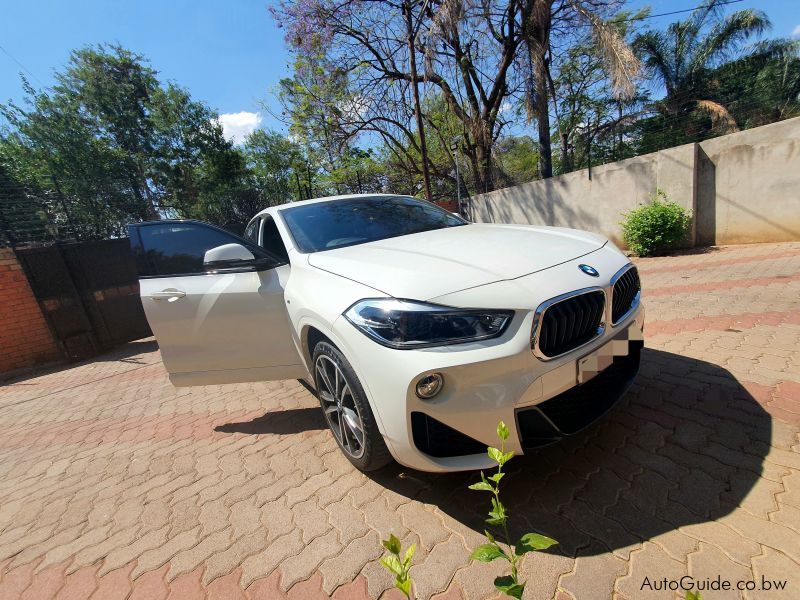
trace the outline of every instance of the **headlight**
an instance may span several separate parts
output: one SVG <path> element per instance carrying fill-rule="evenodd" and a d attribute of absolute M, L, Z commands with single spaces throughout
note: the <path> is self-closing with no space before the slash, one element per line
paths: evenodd
<path fill-rule="evenodd" d="M 355 327 L 382 345 L 398 349 L 408 349 L 478 341 L 497 337 L 503 332 L 513 316 L 513 310 L 499 310 L 461 309 L 407 300 L 385 299 L 361 300 L 349 308 L 344 315 Z"/>

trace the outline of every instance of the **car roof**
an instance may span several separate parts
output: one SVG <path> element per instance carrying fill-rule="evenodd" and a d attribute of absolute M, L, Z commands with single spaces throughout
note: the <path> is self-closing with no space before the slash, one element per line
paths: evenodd
<path fill-rule="evenodd" d="M 278 205 L 270 206 L 256 214 L 253 218 L 254 219 L 265 214 L 274 214 L 278 211 L 288 207 L 303 204 L 303 205 L 334 201 L 339 200 L 363 198 L 384 198 L 413 197 L 403 194 L 369 193 L 365 194 L 349 194 L 329 196 L 299 201 L 290 202 Z"/>

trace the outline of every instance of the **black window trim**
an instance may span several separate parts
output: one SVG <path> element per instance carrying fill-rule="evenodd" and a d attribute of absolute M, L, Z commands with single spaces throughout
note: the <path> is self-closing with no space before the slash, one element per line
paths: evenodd
<path fill-rule="evenodd" d="M 254 244 L 260 246 L 261 232 L 263 221 L 262 217 L 259 215 L 257 215 L 249 221 L 245 227 L 245 233 L 248 227 L 255 221 L 257 221 L 256 233 L 255 237 L 256 237 Z M 242 238 L 247 239 L 243 232 Z"/>
<path fill-rule="evenodd" d="M 134 257 L 146 255 L 140 232 L 143 227 L 171 224 L 195 224 L 212 229 L 230 236 L 257 256 L 256 262 L 252 265 L 222 269 L 210 269 L 194 273 L 169 274 L 159 275 L 146 275 L 138 274 L 139 279 L 155 279 L 162 278 L 203 276 L 235 273 L 258 272 L 269 270 L 283 266 L 288 263 L 260 246 L 251 242 L 240 236 L 222 228 L 206 222 L 193 219 L 166 219 L 154 221 L 143 221 L 129 224 L 128 229 L 131 246 Z M 266 254 L 266 257 L 258 257 L 258 254 Z M 153 271 L 153 265 L 148 262 Z M 267 262 L 268 258 L 273 262 Z"/>
<path fill-rule="evenodd" d="M 296 248 L 294 237 L 290 237 L 291 245 L 287 244 L 286 236 L 282 233 L 281 229 L 278 225 L 278 217 L 267 212 L 259 215 L 260 220 L 259 231 L 259 246 L 263 248 L 264 238 L 264 231 L 267 221 L 271 221 L 274 225 L 286 253 L 289 254 L 289 248 L 291 247 Z M 285 228 L 289 236 L 292 235 L 285 221 L 282 221 Z M 286 264 L 291 264 L 290 261 L 286 261 Z M 271 256 L 275 254 L 270 252 Z"/>

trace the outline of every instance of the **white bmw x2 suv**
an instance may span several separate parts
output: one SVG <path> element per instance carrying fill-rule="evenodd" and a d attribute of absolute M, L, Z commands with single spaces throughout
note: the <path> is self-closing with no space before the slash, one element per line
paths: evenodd
<path fill-rule="evenodd" d="M 484 448 L 494 442 L 497 421 L 513 424 L 508 447 L 519 454 L 577 433 L 606 412 L 629 386 L 638 371 L 644 317 L 637 270 L 613 244 L 598 235 L 569 229 L 510 225 L 473 224 L 426 201 L 399 195 L 359 195 L 324 198 L 271 207 L 254 216 L 242 237 L 197 221 L 142 222 L 130 226 L 130 237 L 140 274 L 141 299 L 173 385 L 183 386 L 300 378 L 314 388 L 329 426 L 344 455 L 360 470 L 375 470 L 393 459 L 408 467 L 428 471 L 452 471 L 490 467 Z"/>

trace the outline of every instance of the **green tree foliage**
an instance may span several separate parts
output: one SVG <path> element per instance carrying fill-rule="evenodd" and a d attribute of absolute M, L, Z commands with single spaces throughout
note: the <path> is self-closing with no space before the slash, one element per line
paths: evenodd
<path fill-rule="evenodd" d="M 279 133 L 257 130 L 246 138 L 242 150 L 247 168 L 248 186 L 257 192 L 260 204 L 264 207 L 311 197 L 311 190 L 307 181 L 301 182 L 301 176 L 307 169 L 308 162 L 300 146 Z"/>
<path fill-rule="evenodd" d="M 340 158 L 336 167 L 332 168 L 323 182 L 337 194 L 346 193 L 378 193 L 386 191 L 384 165 L 378 155 L 371 149 L 365 150 L 358 147 L 350 147 Z"/>
<path fill-rule="evenodd" d="M 601 47 L 597 45 L 591 32 L 581 32 L 560 52 L 555 55 L 551 67 L 554 74 L 552 87 L 554 120 L 553 145 L 559 151 L 553 160 L 554 172 L 561 173 L 587 167 L 591 159 L 594 163 L 618 160 L 634 155 L 635 148 L 630 137 L 625 135 L 627 123 L 634 119 L 647 95 L 637 87 L 624 95 L 617 94 L 608 75 Z M 634 13 L 621 11 L 607 21 L 606 26 L 614 29 L 618 40 L 628 39 L 637 20 L 647 15 L 647 9 Z"/>
<path fill-rule="evenodd" d="M 552 58 L 554 110 L 555 117 L 552 138 L 559 151 L 554 161 L 555 171 L 560 173 L 629 157 L 799 115 L 800 73 L 797 42 L 777 39 L 749 44 L 768 28 L 768 22 L 762 13 L 750 10 L 740 11 L 725 16 L 722 2 L 711 1 L 701 6 L 687 18 L 669 25 L 665 30 L 636 31 L 647 11 L 632 14 L 622 11 L 607 20 L 621 36 L 634 39 L 632 45 L 644 63 L 647 77 L 638 82 L 635 94 L 625 101 L 615 96 L 602 61 L 599 47 L 589 35 L 583 33 Z"/>
<path fill-rule="evenodd" d="M 642 151 L 652 151 L 668 145 L 676 145 L 702 139 L 715 133 L 727 133 L 738 130 L 739 126 L 721 97 L 714 73 L 720 66 L 742 54 L 748 41 L 760 35 L 771 26 L 764 12 L 751 9 L 740 10 L 723 17 L 723 0 L 708 0 L 686 19 L 672 23 L 665 31 L 651 30 L 639 34 L 634 41 L 634 48 L 641 57 L 650 75 L 664 87 L 666 96 L 652 105 L 658 115 L 641 123 L 642 139 Z"/>
<path fill-rule="evenodd" d="M 749 128 L 800 115 L 800 41 L 779 39 L 766 41 L 756 45 L 751 53 L 744 57 L 723 64 L 709 73 L 708 77 L 715 94 L 726 107 L 740 128 Z"/>
<path fill-rule="evenodd" d="M 409 166 L 409 174 L 421 168 L 420 136 L 414 121 L 413 84 L 419 84 L 423 94 L 440 95 L 453 117 L 461 124 L 462 150 L 469 167 L 469 175 L 476 190 L 484 191 L 495 188 L 493 147 L 505 124 L 499 113 L 506 98 L 521 86 L 512 69 L 519 44 L 519 2 L 515 0 L 494 1 L 478 4 L 438 0 L 423 5 L 407 0 L 384 2 L 336 2 L 328 0 L 281 1 L 273 11 L 278 23 L 286 29 L 286 41 L 298 57 L 289 90 L 294 123 L 311 108 L 315 115 L 315 130 L 350 141 L 359 136 L 375 136 L 385 145 L 393 163 Z M 410 70 L 408 15 L 410 11 L 414 52 L 420 57 L 416 76 Z"/>
<path fill-rule="evenodd" d="M 529 136 L 507 136 L 498 141 L 496 149 L 497 161 L 503 176 L 506 180 L 508 185 L 518 185 L 538 178 L 539 153 L 537 143 Z"/>
<path fill-rule="evenodd" d="M 536 121 L 539 149 L 539 169 L 541 176 L 546 178 L 552 176 L 551 123 L 550 115 L 552 103 L 558 102 L 552 82 L 552 70 L 553 54 L 562 49 L 564 42 L 571 43 L 573 37 L 569 32 L 579 29 L 588 28 L 588 35 L 591 39 L 591 55 L 596 59 L 595 68 L 602 71 L 613 94 L 618 100 L 629 99 L 635 95 L 636 81 L 640 66 L 638 60 L 629 47 L 619 26 L 619 22 L 609 21 L 606 17 L 613 16 L 620 3 L 601 0 L 527 0 L 520 3 L 520 32 L 526 52 L 522 58 L 529 75 L 525 80 L 525 102 L 529 118 Z"/>
<path fill-rule="evenodd" d="M 0 134 L 0 226 L 21 242 L 57 237 L 99 238 L 123 235 L 126 222 L 175 216 L 198 218 L 240 231 L 253 214 L 271 204 L 332 194 L 390 192 L 422 195 L 423 165 L 427 165 L 434 200 L 446 200 L 494 189 L 760 125 L 800 114 L 800 41 L 758 39 L 770 24 L 761 12 L 749 9 L 729 12 L 722 0 L 711 0 L 663 30 L 638 30 L 647 11 L 624 12 L 625 3 L 602 0 L 489 0 L 476 4 L 451 0 L 371 2 L 316 0 L 285 0 L 273 10 L 295 55 L 292 75 L 281 82 L 279 92 L 290 135 L 258 131 L 236 148 L 223 138 L 216 113 L 176 84 L 163 82 L 143 57 L 113 44 L 75 50 L 51 89 L 36 89 L 24 80 L 25 102 L 0 105 L 6 128 Z M 422 132 L 416 124 L 409 45 L 411 37 L 417 62 L 417 83 L 421 91 Z M 636 79 L 638 64 L 625 40 L 630 40 L 648 76 Z M 520 131 L 527 116 L 533 127 L 529 136 Z M 428 156 L 420 151 L 423 132 Z"/>
<path fill-rule="evenodd" d="M 205 217 L 223 223 L 228 209 L 222 205 L 235 198 L 246 167 L 240 154 L 223 137 L 214 112 L 202 103 L 192 100 L 188 92 L 172 84 L 161 85 L 155 72 L 142 57 L 118 46 L 103 45 L 74 51 L 65 69 L 56 75 L 56 84 L 49 90 L 37 90 L 24 81 L 27 98 L 23 105 L 0 105 L 0 111 L 11 127 L 0 139 L 0 155 L 6 176 L 29 196 L 38 199 L 58 228 L 69 228 L 78 238 L 99 238 L 123 235 L 126 222 L 170 216 Z M 21 224 L 8 223 L 9 228 L 24 229 Z"/>

